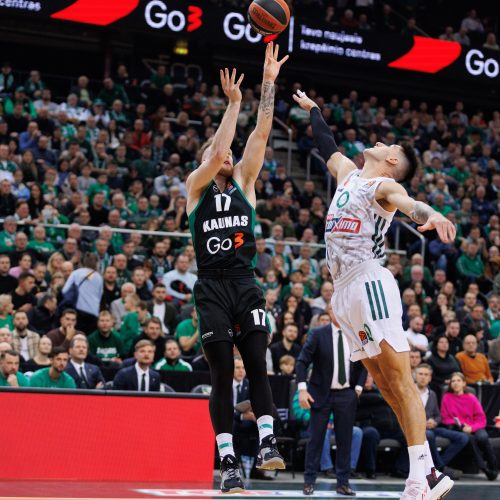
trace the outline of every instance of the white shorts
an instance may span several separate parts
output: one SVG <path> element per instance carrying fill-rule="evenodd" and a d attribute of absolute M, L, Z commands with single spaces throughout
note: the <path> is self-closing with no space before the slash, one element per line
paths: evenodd
<path fill-rule="evenodd" d="M 390 271 L 380 265 L 376 260 L 365 262 L 353 268 L 338 280 L 334 282 L 334 294 L 332 298 L 333 311 L 350 344 L 352 361 L 375 357 L 381 353 L 380 342 L 384 339 L 397 353 L 411 350 L 402 328 L 402 306 L 400 293 L 395 279 Z"/>

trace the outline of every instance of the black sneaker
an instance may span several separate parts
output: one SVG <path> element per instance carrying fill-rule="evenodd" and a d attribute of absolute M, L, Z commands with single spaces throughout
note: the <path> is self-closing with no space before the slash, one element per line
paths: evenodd
<path fill-rule="evenodd" d="M 428 496 L 428 500 L 439 500 L 446 496 L 450 492 L 454 485 L 454 483 L 448 475 L 442 474 L 438 477 L 436 473 L 436 469 L 432 467 L 432 470 L 430 474 L 426 476 L 430 491 Z"/>
<path fill-rule="evenodd" d="M 273 434 L 265 437 L 260 445 L 255 467 L 259 469 L 270 470 L 285 470 L 285 464 L 283 458 L 278 451 L 276 438 Z"/>
<path fill-rule="evenodd" d="M 233 455 L 226 455 L 221 461 L 220 473 L 221 477 L 221 483 L 220 487 L 222 493 L 238 493 L 243 492 L 245 488 L 240 475 L 239 465 L 236 459 Z"/>

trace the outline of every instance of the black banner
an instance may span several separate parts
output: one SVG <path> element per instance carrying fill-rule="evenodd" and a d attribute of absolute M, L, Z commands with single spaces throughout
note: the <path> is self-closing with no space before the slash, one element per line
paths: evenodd
<path fill-rule="evenodd" d="M 321 22 L 292 17 L 289 26 L 279 37 L 279 43 L 292 57 L 289 64 L 312 65 L 328 70 L 328 63 L 337 70 L 341 67 L 381 71 L 389 78 L 393 75 L 422 76 L 428 79 L 442 78 L 456 86 L 463 82 L 495 88 L 500 84 L 500 53 L 480 47 L 476 48 L 465 47 L 456 42 L 445 41 L 417 36 L 406 37 L 369 31 L 347 31 L 340 28 L 327 27 Z M 0 17 L 12 16 L 30 18 L 53 19 L 55 29 L 60 22 L 76 22 L 103 28 L 133 31 L 168 38 L 202 41 L 207 48 L 238 48 L 243 55 L 245 51 L 261 50 L 262 36 L 253 31 L 246 18 L 246 13 L 219 8 L 200 0 L 185 1 L 176 0 L 0 0 Z"/>

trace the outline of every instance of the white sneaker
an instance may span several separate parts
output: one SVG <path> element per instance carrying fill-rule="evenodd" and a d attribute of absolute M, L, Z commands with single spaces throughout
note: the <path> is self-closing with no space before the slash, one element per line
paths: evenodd
<path fill-rule="evenodd" d="M 429 496 L 429 500 L 440 500 L 448 494 L 454 485 L 454 481 L 448 476 L 442 473 L 438 476 L 435 468 L 432 468 L 431 474 L 427 475 L 427 479 L 430 490 Z"/>
<path fill-rule="evenodd" d="M 407 479 L 405 485 L 405 490 L 399 500 L 428 500 L 430 491 L 429 487 L 427 482 L 422 482 L 410 479 Z"/>

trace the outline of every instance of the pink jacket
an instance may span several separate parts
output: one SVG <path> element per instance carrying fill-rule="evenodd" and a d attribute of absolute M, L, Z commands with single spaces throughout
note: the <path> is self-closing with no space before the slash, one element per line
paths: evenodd
<path fill-rule="evenodd" d="M 469 425 L 473 432 L 486 427 L 486 417 L 479 401 L 473 394 L 467 393 L 460 395 L 449 393 L 445 393 L 442 400 L 441 407 L 442 423 L 446 425 L 451 425 L 455 424 L 454 418 L 457 416 L 461 423 Z"/>

